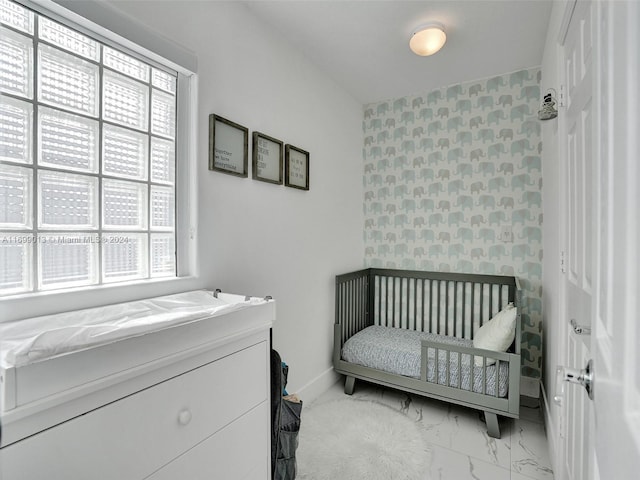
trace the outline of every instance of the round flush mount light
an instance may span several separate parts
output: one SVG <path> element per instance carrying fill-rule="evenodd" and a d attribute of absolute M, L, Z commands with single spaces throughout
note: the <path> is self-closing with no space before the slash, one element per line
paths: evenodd
<path fill-rule="evenodd" d="M 430 23 L 419 26 L 412 33 L 409 43 L 410 49 L 416 54 L 420 56 L 427 56 L 435 54 L 442 48 L 446 41 L 446 35 L 443 26 L 437 23 Z"/>

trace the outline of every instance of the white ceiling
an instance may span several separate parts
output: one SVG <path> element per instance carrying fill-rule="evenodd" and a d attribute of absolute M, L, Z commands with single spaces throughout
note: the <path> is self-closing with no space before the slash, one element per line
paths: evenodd
<path fill-rule="evenodd" d="M 442 0 L 436 1 L 370 0 L 307 0 L 287 1 L 256 0 L 246 2 L 248 7 L 256 15 L 279 31 L 289 42 L 297 46 L 306 56 L 363 104 L 420 93 L 448 85 L 487 77 L 541 64 L 548 22 L 552 4 L 552 0 Z M 441 51 L 430 57 L 418 57 L 408 49 L 409 36 L 415 27 L 430 20 L 444 24 L 447 34 L 447 42 Z"/>

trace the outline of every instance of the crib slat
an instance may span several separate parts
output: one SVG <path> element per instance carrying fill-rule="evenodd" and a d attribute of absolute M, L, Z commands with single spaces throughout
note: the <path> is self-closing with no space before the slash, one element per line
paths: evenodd
<path fill-rule="evenodd" d="M 471 310 L 470 333 L 471 338 L 475 337 L 474 336 L 475 313 L 475 283 L 471 283 L 471 302 L 470 306 Z"/>
<path fill-rule="evenodd" d="M 461 338 L 466 338 L 465 335 L 466 313 L 466 282 L 462 282 L 462 324 L 461 329 L 462 327 L 462 333 Z"/>
<path fill-rule="evenodd" d="M 429 332 L 431 333 L 433 332 L 432 325 L 433 308 L 434 306 L 432 299 L 433 295 L 433 284 L 434 280 L 430 280 L 429 283 L 429 304 L 428 302 L 429 310 Z"/>
<path fill-rule="evenodd" d="M 347 334 L 350 338 L 353 334 L 353 328 L 350 320 L 349 313 L 349 283 L 345 284 L 345 298 L 344 296 L 345 304 L 344 308 L 345 312 L 345 322 L 347 326 Z"/>
<path fill-rule="evenodd" d="M 437 312 L 436 316 L 437 322 L 437 334 L 440 334 L 441 314 L 441 281 L 437 281 L 437 291 L 436 295 L 437 299 L 437 308 L 436 312 Z"/>
<path fill-rule="evenodd" d="M 358 323 L 357 310 L 357 302 L 356 298 L 357 292 L 357 281 L 354 279 L 350 284 L 350 301 L 351 319 L 351 323 L 353 326 L 354 334 L 357 330 Z"/>
<path fill-rule="evenodd" d="M 360 303 L 361 315 L 361 322 L 363 329 L 366 325 L 366 311 L 367 313 L 366 304 L 366 294 L 365 296 L 366 289 L 366 278 L 362 276 L 361 281 Z"/>
<path fill-rule="evenodd" d="M 450 386 L 450 352 L 447 348 L 446 353 L 446 380 L 445 385 Z"/>
<path fill-rule="evenodd" d="M 418 330 L 418 279 L 414 277 L 413 282 L 413 325 L 416 330 Z"/>
<path fill-rule="evenodd" d="M 362 330 L 362 320 L 361 301 L 362 279 L 360 278 L 356 280 L 355 285 L 356 295 L 354 301 L 356 309 L 356 314 L 357 320 L 358 330 Z"/>
<path fill-rule="evenodd" d="M 445 318 L 444 317 L 445 323 L 445 335 L 449 335 L 449 297 L 450 297 L 449 293 L 450 283 L 445 281 L 444 286 L 445 284 L 445 310 L 444 314 Z"/>
<path fill-rule="evenodd" d="M 458 282 L 454 282 L 454 289 L 453 310 L 453 333 L 454 337 L 457 337 L 458 309 L 457 300 L 458 286 Z"/>
<path fill-rule="evenodd" d="M 486 360 L 487 360 L 485 356 L 483 356 L 483 366 L 482 370 L 483 374 L 483 394 L 487 395 L 487 387 L 486 364 Z"/>
<path fill-rule="evenodd" d="M 494 396 L 497 398 L 499 395 L 499 376 L 500 368 L 499 370 L 500 364 L 500 360 L 496 358 L 495 371 L 495 389 Z"/>
<path fill-rule="evenodd" d="M 403 325 L 403 310 L 402 308 L 405 303 L 404 292 L 404 281 L 402 278 L 398 278 L 399 284 L 399 312 L 398 327 L 400 328 L 404 328 Z"/>
<path fill-rule="evenodd" d="M 375 278 L 378 283 L 378 296 L 377 294 L 378 300 L 378 324 L 381 325 L 385 325 L 382 321 L 382 277 L 379 276 Z"/>
<path fill-rule="evenodd" d="M 396 286 L 396 278 L 392 276 L 391 281 L 391 327 L 395 327 L 396 316 L 395 313 L 395 300 L 396 294 L 395 296 Z"/>
<path fill-rule="evenodd" d="M 484 323 L 484 289 L 482 284 L 481 283 L 480 290 L 480 322 L 479 324 L 481 327 Z"/>
<path fill-rule="evenodd" d="M 342 332 L 343 340 L 347 338 L 348 327 L 348 323 L 346 318 L 345 309 L 345 283 L 340 286 L 341 295 L 340 312 L 342 327 Z"/>
<path fill-rule="evenodd" d="M 462 369 L 461 371 L 462 355 L 459 351 L 457 355 L 458 359 L 458 389 L 461 389 Z M 473 378 L 473 375 L 471 375 L 471 378 Z"/>
<path fill-rule="evenodd" d="M 385 277 L 385 309 L 384 316 L 385 320 L 384 322 L 384 326 L 389 326 L 388 322 L 389 296 L 389 277 Z"/>
<path fill-rule="evenodd" d="M 341 324 L 341 332 L 343 343 L 347 338 L 347 331 L 348 325 L 346 320 L 345 309 L 345 284 L 340 284 L 340 303 L 339 307 Z"/>
<path fill-rule="evenodd" d="M 346 334 L 349 339 L 353 334 L 353 328 L 349 316 L 349 284 L 345 282 L 344 289 L 344 305 L 343 307 L 346 330 Z"/>
<path fill-rule="evenodd" d="M 351 324 L 352 332 L 352 336 L 355 332 L 356 334 L 357 326 L 356 322 L 357 320 L 355 313 L 355 288 L 354 286 L 355 280 L 349 281 L 349 297 L 348 295 L 349 301 L 349 323 Z"/>
<path fill-rule="evenodd" d="M 492 318 L 493 314 L 493 292 L 494 288 L 491 286 L 489 286 L 489 314 L 488 319 Z"/>
<path fill-rule="evenodd" d="M 421 295 L 422 299 L 421 320 L 421 331 L 425 332 L 425 315 L 426 317 L 425 308 L 425 283 L 426 285 L 425 279 L 421 280 Z"/>
<path fill-rule="evenodd" d="M 395 327 L 396 325 L 396 277 L 392 277 L 392 310 L 391 308 L 392 316 L 392 326 Z"/>
<path fill-rule="evenodd" d="M 360 279 L 360 308 L 361 322 L 362 328 L 366 327 L 366 315 L 367 311 L 366 306 L 366 283 L 367 281 L 365 276 Z"/>

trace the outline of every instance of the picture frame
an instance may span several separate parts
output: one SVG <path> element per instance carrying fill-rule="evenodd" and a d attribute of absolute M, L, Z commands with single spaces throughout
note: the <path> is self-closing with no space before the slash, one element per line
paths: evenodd
<path fill-rule="evenodd" d="M 227 174 L 245 178 L 248 177 L 248 128 L 215 114 L 210 114 L 209 119 L 209 170 L 221 172 Z"/>
<path fill-rule="evenodd" d="M 259 132 L 253 132 L 252 175 L 253 179 L 265 182 L 282 185 L 283 183 L 283 169 L 284 147 L 283 142 L 274 138 Z"/>
<path fill-rule="evenodd" d="M 285 145 L 285 186 L 309 191 L 309 152 L 306 151 L 289 144 Z"/>

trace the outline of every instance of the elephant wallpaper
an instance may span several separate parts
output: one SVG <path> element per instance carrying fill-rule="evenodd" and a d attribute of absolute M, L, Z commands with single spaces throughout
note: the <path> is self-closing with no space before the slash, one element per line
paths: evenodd
<path fill-rule="evenodd" d="M 424 94 L 399 98 L 365 106 L 363 125 L 364 135 L 364 219 L 365 266 L 409 269 L 515 275 L 520 279 L 524 294 L 522 356 L 522 375 L 539 379 L 541 374 L 542 264 L 542 217 L 541 126 L 536 114 L 540 104 L 540 68 L 531 68 L 494 77 L 441 88 Z M 500 238 L 504 226 L 512 227 L 513 241 L 505 243 Z"/>

